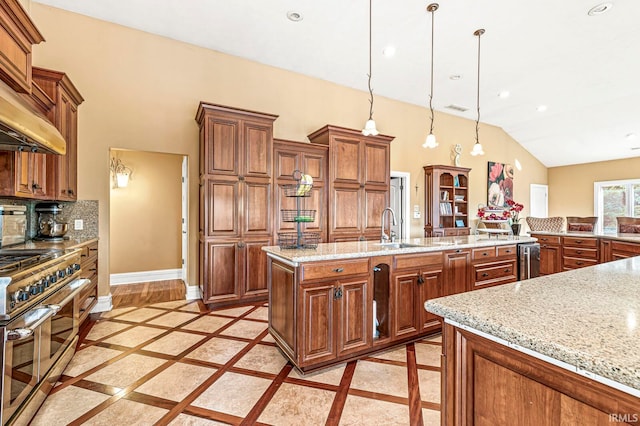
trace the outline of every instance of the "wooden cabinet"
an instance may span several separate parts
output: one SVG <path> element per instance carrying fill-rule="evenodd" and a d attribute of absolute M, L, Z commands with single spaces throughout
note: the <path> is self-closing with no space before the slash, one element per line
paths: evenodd
<path fill-rule="evenodd" d="M 457 249 L 453 250 L 448 250 L 444 252 L 445 283 L 444 290 L 444 296 L 465 292 L 471 287 L 473 276 L 472 277 L 473 269 L 471 262 L 471 249 Z"/>
<path fill-rule="evenodd" d="M 425 179 L 425 204 L 424 231 L 426 237 L 468 235 L 470 234 L 469 215 L 469 168 L 465 168 L 440 165 L 424 167 Z"/>
<path fill-rule="evenodd" d="M 572 237 L 562 237 L 563 270 L 569 270 L 596 265 L 599 260 L 599 245 L 597 237 Z"/>
<path fill-rule="evenodd" d="M 77 135 L 78 121 L 78 107 L 84 100 L 78 90 L 65 73 L 41 68 L 33 67 L 33 82 L 48 96 L 53 100 L 54 106 L 48 116 L 65 139 L 67 150 L 65 155 L 57 156 L 49 155 L 49 166 L 54 170 L 55 186 L 52 196 L 55 200 L 72 201 L 77 199 L 77 161 L 78 139 Z"/>
<path fill-rule="evenodd" d="M 200 284 L 204 302 L 214 307 L 267 299 L 267 257 L 260 247 L 272 244 L 272 157 L 273 141 L 272 132 L 273 122 L 277 117 L 273 115 L 235 109 L 201 102 L 196 117 L 200 130 L 200 243 L 199 270 Z"/>
<path fill-rule="evenodd" d="M 569 424 L 609 425 L 614 420 L 610 413 L 634 424 L 638 422 L 638 398 L 562 368 L 445 323 L 443 336 L 442 425 L 524 425 L 551 426 Z"/>
<path fill-rule="evenodd" d="M 562 258 L 561 237 L 559 236 L 543 234 L 538 234 L 532 233 L 531 236 L 538 239 L 538 243 L 540 243 L 540 275 L 546 275 L 556 273 L 562 271 Z"/>
<path fill-rule="evenodd" d="M 0 78 L 12 88 L 18 92 L 31 94 L 32 45 L 41 43 L 45 39 L 35 26 L 18 0 L 5 0 L 0 3 L 0 53 Z"/>
<path fill-rule="evenodd" d="M 394 261 L 394 274 L 392 288 L 391 310 L 393 317 L 391 322 L 392 328 L 392 339 L 402 338 L 439 330 L 441 326 L 439 318 L 424 309 L 424 303 L 428 300 L 443 296 L 444 292 L 443 283 L 444 265 L 442 252 L 424 253 L 413 255 L 395 256 Z"/>
<path fill-rule="evenodd" d="M 504 284 L 517 281 L 517 246 L 514 244 L 512 245 L 478 248 L 472 250 L 473 277 L 471 290 L 492 286 Z"/>
<path fill-rule="evenodd" d="M 98 296 L 97 292 L 98 286 L 98 241 L 90 241 L 77 247 L 81 249 L 81 273 L 80 278 L 85 278 L 90 280 L 91 284 L 84 288 L 79 297 L 80 315 L 80 324 L 85 321 L 92 309 L 98 301 Z"/>
<path fill-rule="evenodd" d="M 327 162 L 327 146 L 323 146 L 306 143 L 278 140 L 274 140 L 274 176 L 276 188 L 274 192 L 273 212 L 274 222 L 274 235 L 283 232 L 296 232 L 295 223 L 283 221 L 281 210 L 296 210 L 296 197 L 285 197 L 285 186 L 296 184 L 293 174 L 296 169 L 313 177 L 313 187 L 309 196 L 304 198 L 304 208 L 316 212 L 314 222 L 305 222 L 305 231 L 319 233 L 321 242 L 327 242 L 327 175 L 328 171 Z"/>
<path fill-rule="evenodd" d="M 3 183 L 2 188 L 0 188 L 0 196 L 19 197 L 23 198 L 46 199 L 51 198 L 53 191 L 53 177 L 51 173 L 51 169 L 47 167 L 49 155 L 27 152 L 0 151 L 0 177 Z"/>
<path fill-rule="evenodd" d="M 640 255 L 640 244 L 631 242 L 626 242 L 614 240 L 611 240 L 610 245 L 610 251 L 611 261 Z"/>
<path fill-rule="evenodd" d="M 328 146 L 328 207 L 327 218 L 329 242 L 362 240 L 379 238 L 381 231 L 380 217 L 382 212 L 389 204 L 390 164 L 390 143 L 393 138 L 388 136 L 363 136 L 360 131 L 331 126 L 326 126 L 307 136 L 312 143 Z"/>

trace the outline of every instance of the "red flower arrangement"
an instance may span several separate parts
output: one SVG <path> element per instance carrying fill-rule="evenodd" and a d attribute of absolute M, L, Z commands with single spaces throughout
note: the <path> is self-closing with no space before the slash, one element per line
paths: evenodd
<path fill-rule="evenodd" d="M 514 223 L 516 223 L 520 220 L 519 215 L 521 211 L 522 211 L 524 207 L 523 204 L 517 203 L 511 199 L 507 199 L 506 202 L 508 206 L 508 209 L 509 215 Z"/>

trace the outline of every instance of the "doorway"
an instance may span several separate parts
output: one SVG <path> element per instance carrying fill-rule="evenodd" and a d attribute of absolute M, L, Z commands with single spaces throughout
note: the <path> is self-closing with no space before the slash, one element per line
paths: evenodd
<path fill-rule="evenodd" d="M 111 149 L 110 159 L 120 161 L 129 171 L 129 180 L 126 186 L 119 184 L 114 175 L 110 181 L 110 230 L 109 235 L 110 245 L 110 285 L 145 283 L 150 286 L 163 285 L 168 281 L 184 281 L 183 285 L 187 286 L 188 233 L 187 209 L 188 211 L 187 180 L 188 165 L 186 156 L 177 154 Z"/>
<path fill-rule="evenodd" d="M 396 233 L 397 238 L 402 239 L 410 238 L 410 232 L 409 209 L 410 204 L 408 186 L 407 186 L 410 181 L 410 173 L 406 172 L 391 171 L 390 188 L 390 206 L 396 214 L 397 222 L 396 226 L 391 226 L 391 230 Z"/>
<path fill-rule="evenodd" d="M 544 218 L 548 217 L 548 186 L 540 184 L 530 184 L 530 209 L 529 216 L 533 217 L 537 217 Z"/>

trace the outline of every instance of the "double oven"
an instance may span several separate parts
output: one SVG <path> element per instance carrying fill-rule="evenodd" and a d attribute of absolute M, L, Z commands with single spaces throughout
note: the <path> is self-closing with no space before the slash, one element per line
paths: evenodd
<path fill-rule="evenodd" d="M 2 332 L 2 346 L 0 353 L 2 367 L 0 412 L 3 425 L 12 424 L 28 424 L 37 410 L 59 378 L 74 353 L 78 338 L 79 318 L 79 296 L 83 289 L 91 281 L 80 278 L 80 249 L 17 249 L 10 247 L 0 249 L 0 328 Z"/>

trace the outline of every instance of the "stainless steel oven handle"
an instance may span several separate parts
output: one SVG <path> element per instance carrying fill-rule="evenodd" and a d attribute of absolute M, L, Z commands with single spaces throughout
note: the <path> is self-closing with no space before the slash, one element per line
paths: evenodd
<path fill-rule="evenodd" d="M 10 341 L 17 341 L 24 340 L 32 336 L 37 328 L 41 325 L 51 317 L 57 313 L 61 306 L 53 305 L 44 305 L 39 308 L 42 308 L 48 310 L 44 315 L 39 318 L 33 323 L 26 327 L 18 328 L 6 331 L 5 338 Z"/>
<path fill-rule="evenodd" d="M 72 300 L 76 295 L 80 293 L 85 286 L 92 282 L 88 279 L 80 278 L 82 279 L 77 279 L 68 284 L 68 288 L 73 288 L 72 292 L 60 302 L 56 302 L 55 305 L 58 305 L 58 310 L 60 310 L 62 306 L 64 306 Z M 52 305 L 44 305 L 47 306 L 54 306 Z"/>

